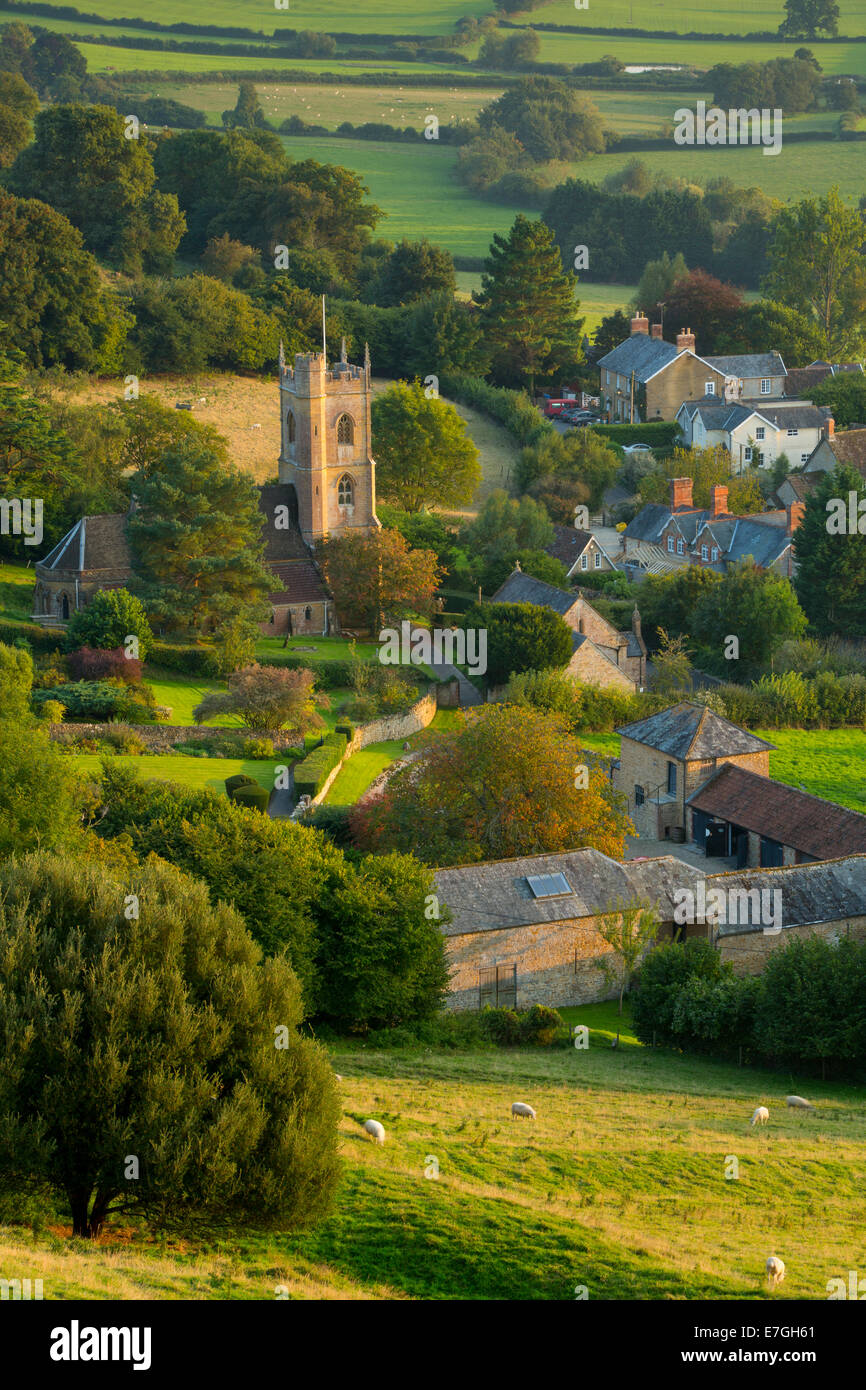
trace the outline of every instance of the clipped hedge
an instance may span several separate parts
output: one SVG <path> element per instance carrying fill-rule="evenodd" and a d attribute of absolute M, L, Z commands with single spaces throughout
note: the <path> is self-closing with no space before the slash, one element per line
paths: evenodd
<path fill-rule="evenodd" d="M 317 688 L 323 690 L 344 689 L 351 684 L 352 665 L 350 661 L 342 659 L 311 661 L 287 652 L 286 654 L 270 653 L 256 658 L 260 665 L 284 668 L 292 670 L 308 669 L 314 672 Z"/>
<path fill-rule="evenodd" d="M 642 424 L 618 424 L 594 425 L 590 428 L 621 446 L 637 443 L 644 443 L 652 447 L 672 448 L 681 435 L 680 426 L 674 421 L 655 421 Z"/>
<path fill-rule="evenodd" d="M 232 798 L 235 804 L 257 810 L 267 815 L 270 799 L 270 791 L 256 783 L 252 785 L 245 785 L 237 788 Z"/>
<path fill-rule="evenodd" d="M 441 394 L 462 404 L 479 409 L 499 422 L 521 445 L 528 446 L 536 444 L 545 436 L 553 431 L 553 426 L 535 407 L 525 392 L 492 386 L 481 378 L 467 373 L 456 373 L 441 377 L 440 383 Z"/>
<path fill-rule="evenodd" d="M 349 722 L 341 722 L 335 726 L 335 733 L 344 735 L 348 744 L 353 739 L 355 732 L 355 726 Z"/>
<path fill-rule="evenodd" d="M 257 785 L 255 779 L 246 774 L 239 773 L 226 778 L 224 783 L 226 792 L 230 799 L 235 799 L 235 793 L 242 787 Z"/>
<path fill-rule="evenodd" d="M 296 796 L 308 795 L 314 797 L 320 792 L 330 774 L 342 761 L 346 747 L 346 741 L 344 736 L 335 737 L 331 735 L 296 766 L 294 772 L 294 784 Z"/>
<path fill-rule="evenodd" d="M 32 651 L 40 653 L 50 653 L 58 649 L 65 650 L 65 633 L 55 628 L 44 628 L 34 624 L 0 619 L 0 642 L 9 645 L 15 645 L 25 641 Z"/>
<path fill-rule="evenodd" d="M 219 676 L 216 653 L 213 649 L 191 645 L 156 642 L 152 646 L 148 655 L 149 664 L 187 675 L 200 676 L 212 678 Z"/>

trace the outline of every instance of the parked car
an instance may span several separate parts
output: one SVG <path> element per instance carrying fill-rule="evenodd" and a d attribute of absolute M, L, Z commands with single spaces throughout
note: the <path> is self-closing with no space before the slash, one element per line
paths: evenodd
<path fill-rule="evenodd" d="M 634 443 L 634 444 L 622 446 L 623 448 L 623 452 L 627 454 L 644 453 L 648 453 L 652 451 L 651 446 L 643 443 Z"/>

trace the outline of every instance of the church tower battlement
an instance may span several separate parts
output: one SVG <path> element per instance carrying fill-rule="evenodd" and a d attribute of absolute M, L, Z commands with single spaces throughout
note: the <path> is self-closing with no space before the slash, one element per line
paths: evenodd
<path fill-rule="evenodd" d="M 372 456 L 371 425 L 371 379 L 369 351 L 365 348 L 364 366 L 348 363 L 344 339 L 339 361 L 329 367 L 324 353 L 296 354 L 292 367 L 286 364 L 281 345 L 279 379 L 281 423 L 280 483 L 293 485 L 297 502 L 297 523 L 304 540 L 311 545 L 325 536 L 367 535 L 381 527 L 375 512 L 375 462 Z"/>

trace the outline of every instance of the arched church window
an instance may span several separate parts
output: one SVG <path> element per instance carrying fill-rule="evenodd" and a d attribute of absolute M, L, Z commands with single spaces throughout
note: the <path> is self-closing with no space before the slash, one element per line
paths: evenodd
<path fill-rule="evenodd" d="M 287 432 L 288 442 L 291 444 L 295 443 L 296 437 L 296 431 L 295 418 L 292 412 L 289 410 L 287 417 Z"/>
<path fill-rule="evenodd" d="M 354 441 L 354 426 L 351 417 L 344 413 L 339 419 L 337 425 L 337 441 L 338 445 L 352 445 Z"/>
<path fill-rule="evenodd" d="M 354 487 L 352 479 L 345 473 L 340 479 L 338 485 L 338 506 L 354 506 Z"/>

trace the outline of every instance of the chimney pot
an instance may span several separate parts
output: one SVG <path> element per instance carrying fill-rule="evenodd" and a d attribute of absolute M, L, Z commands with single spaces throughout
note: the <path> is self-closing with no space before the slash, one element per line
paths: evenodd
<path fill-rule="evenodd" d="M 681 351 L 688 349 L 695 351 L 696 347 L 696 340 L 695 336 L 690 329 L 683 328 L 677 336 L 676 345 L 678 350 Z"/>

